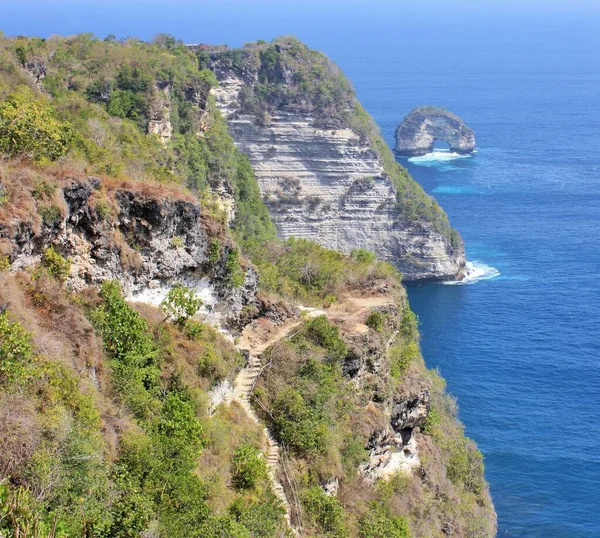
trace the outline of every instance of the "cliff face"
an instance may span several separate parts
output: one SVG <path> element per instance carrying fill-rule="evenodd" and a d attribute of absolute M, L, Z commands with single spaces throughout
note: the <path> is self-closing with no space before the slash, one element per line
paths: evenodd
<path fill-rule="evenodd" d="M 229 66 L 217 56 L 212 66 L 221 85 L 213 90 L 217 104 L 227 120 L 230 132 L 238 146 L 250 159 L 263 196 L 281 238 L 300 237 L 314 240 L 329 248 L 347 252 L 355 248 L 362 248 L 375 252 L 378 257 L 394 264 L 403 274 L 406 281 L 455 279 L 460 274 L 464 265 L 464 252 L 460 243 L 454 245 L 425 218 L 411 218 L 397 206 L 396 200 L 401 196 L 386 170 L 382 156 L 368 139 L 351 128 L 346 119 L 323 113 L 307 105 L 279 104 L 258 110 L 247 105 L 247 96 L 261 82 L 260 72 Z M 286 81 L 294 79 L 294 72 L 284 72 L 283 80 L 277 83 L 285 87 Z"/>
<path fill-rule="evenodd" d="M 89 177 L 68 180 L 54 192 L 53 206 L 46 206 L 44 201 L 37 203 L 38 207 L 57 207 L 61 212 L 52 220 L 37 217 L 30 219 L 14 219 L 9 223 L 0 225 L 0 241 L 9 258 L 13 271 L 22 270 L 39 263 L 43 259 L 45 250 L 50 246 L 71 263 L 65 279 L 72 290 L 80 290 L 89 285 L 97 285 L 106 280 L 118 280 L 126 293 L 132 296 L 147 290 L 156 290 L 154 294 L 160 298 L 175 283 L 183 282 L 199 291 L 204 291 L 209 307 L 233 321 L 244 306 L 254 302 L 258 276 L 249 267 L 246 271 L 243 286 L 233 289 L 228 284 L 226 260 L 233 247 L 229 242 L 221 225 L 203 212 L 198 204 L 184 195 L 181 199 L 169 192 L 149 189 L 144 193 L 136 184 L 105 188 L 99 178 Z M 209 249 L 215 243 L 224 243 L 216 259 L 209 259 Z M 18 203 L 35 203 L 24 191 Z M 3 211 L 16 213 L 9 205 Z"/>
<path fill-rule="evenodd" d="M 397 129 L 395 134 L 396 142 L 394 151 L 400 155 L 411 156 L 419 156 L 432 152 L 436 139 L 447 143 L 452 151 L 460 153 L 471 153 L 475 148 L 475 137 L 473 131 L 465 125 L 459 117 L 438 107 L 427 106 L 417 108 L 407 115 Z"/>

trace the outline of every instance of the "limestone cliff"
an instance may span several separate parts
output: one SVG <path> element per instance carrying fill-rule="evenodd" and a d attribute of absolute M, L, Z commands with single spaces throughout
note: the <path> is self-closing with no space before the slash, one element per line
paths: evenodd
<path fill-rule="evenodd" d="M 34 266 L 43 260 L 46 249 L 50 246 L 69 261 L 69 271 L 65 278 L 70 289 L 81 290 L 88 285 L 96 285 L 106 280 L 118 280 L 127 294 L 134 298 L 140 293 L 160 299 L 174 283 L 184 283 L 200 292 L 208 309 L 223 321 L 235 321 L 243 307 L 256 302 L 257 275 L 251 267 L 246 268 L 242 287 L 234 287 L 229 284 L 226 263 L 234 248 L 221 224 L 203 212 L 199 204 L 186 194 L 164 188 L 106 181 L 96 177 L 74 177 L 65 179 L 49 200 L 34 200 L 27 192 L 28 176 L 24 173 L 24 189 L 16 204 L 38 209 L 33 214 L 23 218 L 0 219 L 0 246 L 10 262 L 12 271 L 18 271 Z M 0 216 L 19 213 L 11 202 L 3 207 Z M 214 245 L 218 245 L 219 251 L 209 252 Z M 52 214 L 46 208 L 56 208 Z"/>
<path fill-rule="evenodd" d="M 393 150 L 400 155 L 409 156 L 420 156 L 433 151 L 436 140 L 442 141 L 448 144 L 451 151 L 461 153 L 471 153 L 475 148 L 475 137 L 473 131 L 465 125 L 461 118 L 439 107 L 423 106 L 415 109 L 407 115 L 398 127 L 395 134 L 396 143 Z"/>
<path fill-rule="evenodd" d="M 239 148 L 250 157 L 263 197 L 282 238 L 300 237 L 314 240 L 329 248 L 347 252 L 355 248 L 363 248 L 375 252 L 380 258 L 391 262 L 402 272 L 406 281 L 455 279 L 460 276 L 464 265 L 464 250 L 458 234 L 452 231 L 443 212 L 393 159 L 384 153 L 388 151 L 370 117 L 361 109 L 349 84 L 338 69 L 323 56 L 308 49 L 293 39 L 282 39 L 273 44 L 244 48 L 232 61 L 231 51 L 213 50 L 208 61 L 219 81 L 219 87 L 213 90 L 217 105 L 227 120 L 230 132 Z M 311 80 L 311 66 L 322 71 L 318 82 Z"/>

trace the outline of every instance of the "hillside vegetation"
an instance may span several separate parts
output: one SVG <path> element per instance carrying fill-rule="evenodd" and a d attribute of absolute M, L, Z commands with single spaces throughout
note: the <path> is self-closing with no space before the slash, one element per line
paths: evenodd
<path fill-rule="evenodd" d="M 244 307 L 238 323 L 281 323 L 281 317 L 296 315 L 296 304 L 343 308 L 348 296 L 391 297 L 387 309 L 373 309 L 350 330 L 333 315 L 308 320 L 265 352 L 263 362 L 269 364 L 255 386 L 253 404 L 284 449 L 286 476 L 277 478 L 284 484 L 300 536 L 364 538 L 455 535 L 474 538 L 493 536 L 494 515 L 483 474 L 482 457 L 465 435 L 439 376 L 426 370 L 419 352 L 417 321 L 409 310 L 398 272 L 362 249 L 344 255 L 301 240 L 278 241 L 248 160 L 235 148 L 209 91 L 216 82 L 203 51 L 192 51 L 169 36 L 159 35 L 150 43 L 81 34 L 70 38 L 0 38 L 0 423 L 0 537 L 277 538 L 293 535 L 286 522 L 286 507 L 276 495 L 266 468 L 264 432 L 236 402 L 212 406 L 215 389 L 231 384 L 246 361 L 234 341 L 196 314 L 201 302 L 187 287 L 173 287 L 161 308 L 126 302 L 123 282 L 113 280 L 73 289 L 76 257 L 58 237 L 87 220 L 100 225 L 76 231 L 82 237 L 105 234 L 106 248 L 93 253 L 95 265 L 103 266 L 107 250 L 117 249 L 123 272 L 135 279 L 150 223 L 126 235 L 119 230 L 119 195 L 157 204 L 175 200 L 177 211 L 198 210 L 209 241 L 207 258 L 198 273 L 234 290 L 245 286 L 245 272 L 258 271 L 259 286 L 253 301 Z M 389 423 L 389 405 L 410 395 L 416 386 L 431 391 L 431 409 L 424 425 L 415 428 L 423 471 L 396 475 L 388 481 L 367 481 L 358 469 L 368 460 L 372 434 Z M 278 62 L 276 45 L 259 44 L 250 49 L 265 65 L 265 100 L 284 99 L 332 112 L 355 101 L 344 78 L 327 98 L 308 70 L 302 97 L 279 95 L 269 81 L 270 65 Z M 65 189 L 85 183 L 96 187 L 76 212 L 65 202 Z M 356 379 L 354 365 L 371 357 L 379 366 Z M 186 247 L 186 234 L 169 238 L 174 252 Z M 339 483 L 337 495 L 325 494 L 324 484 Z M 328 80 L 338 71 L 323 64 Z M 231 221 L 226 202 L 232 202 L 236 212 Z"/>

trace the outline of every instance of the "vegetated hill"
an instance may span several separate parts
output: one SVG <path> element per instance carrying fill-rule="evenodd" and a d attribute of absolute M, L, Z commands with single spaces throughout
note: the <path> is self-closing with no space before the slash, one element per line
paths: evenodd
<path fill-rule="evenodd" d="M 364 248 L 395 265 L 404 275 L 405 280 L 445 280 L 459 278 L 464 267 L 464 249 L 458 232 L 452 229 L 443 210 L 396 161 L 373 120 L 359 103 L 350 83 L 328 58 L 291 37 L 283 37 L 269 43 L 257 42 L 232 50 L 221 47 L 197 49 L 201 65 L 213 70 L 221 86 L 212 89 L 238 147 L 248 155 L 253 166 L 264 198 L 280 234 L 284 238 L 293 236 L 312 239 L 327 247 L 348 252 L 354 248 Z"/>
<path fill-rule="evenodd" d="M 236 150 L 208 89 L 216 82 L 194 53 L 168 36 L 158 36 L 154 43 L 101 41 L 88 34 L 68 38 L 0 40 L 0 299 L 0 534 L 5 536 L 174 537 L 276 537 L 290 535 L 288 516 L 300 536 L 483 536 L 494 534 L 494 514 L 484 478 L 481 456 L 464 434 L 440 378 L 425 368 L 419 352 L 416 320 L 409 310 L 397 270 L 362 249 L 345 255 L 304 240 L 278 241 L 248 160 Z M 222 329 L 268 340 L 289 324 L 296 328 L 265 350 L 251 388 L 253 405 L 280 445 L 283 462 L 266 465 L 267 442 L 263 430 L 232 395 L 231 387 L 248 358 Z M 303 321 L 296 304 L 323 306 L 326 315 Z M 281 483 L 286 494 L 284 503 L 273 487 Z"/>

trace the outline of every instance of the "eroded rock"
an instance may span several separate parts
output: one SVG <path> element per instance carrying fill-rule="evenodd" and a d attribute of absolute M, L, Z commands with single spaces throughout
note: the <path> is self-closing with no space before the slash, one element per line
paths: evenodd
<path fill-rule="evenodd" d="M 464 154 L 473 152 L 476 143 L 474 133 L 470 128 L 466 126 L 461 118 L 439 107 L 426 106 L 415 109 L 407 115 L 397 129 L 395 135 L 396 142 L 394 150 L 397 154 L 407 156 L 420 156 L 433 152 L 435 142 L 439 140 L 448 144 L 451 151 Z"/>

